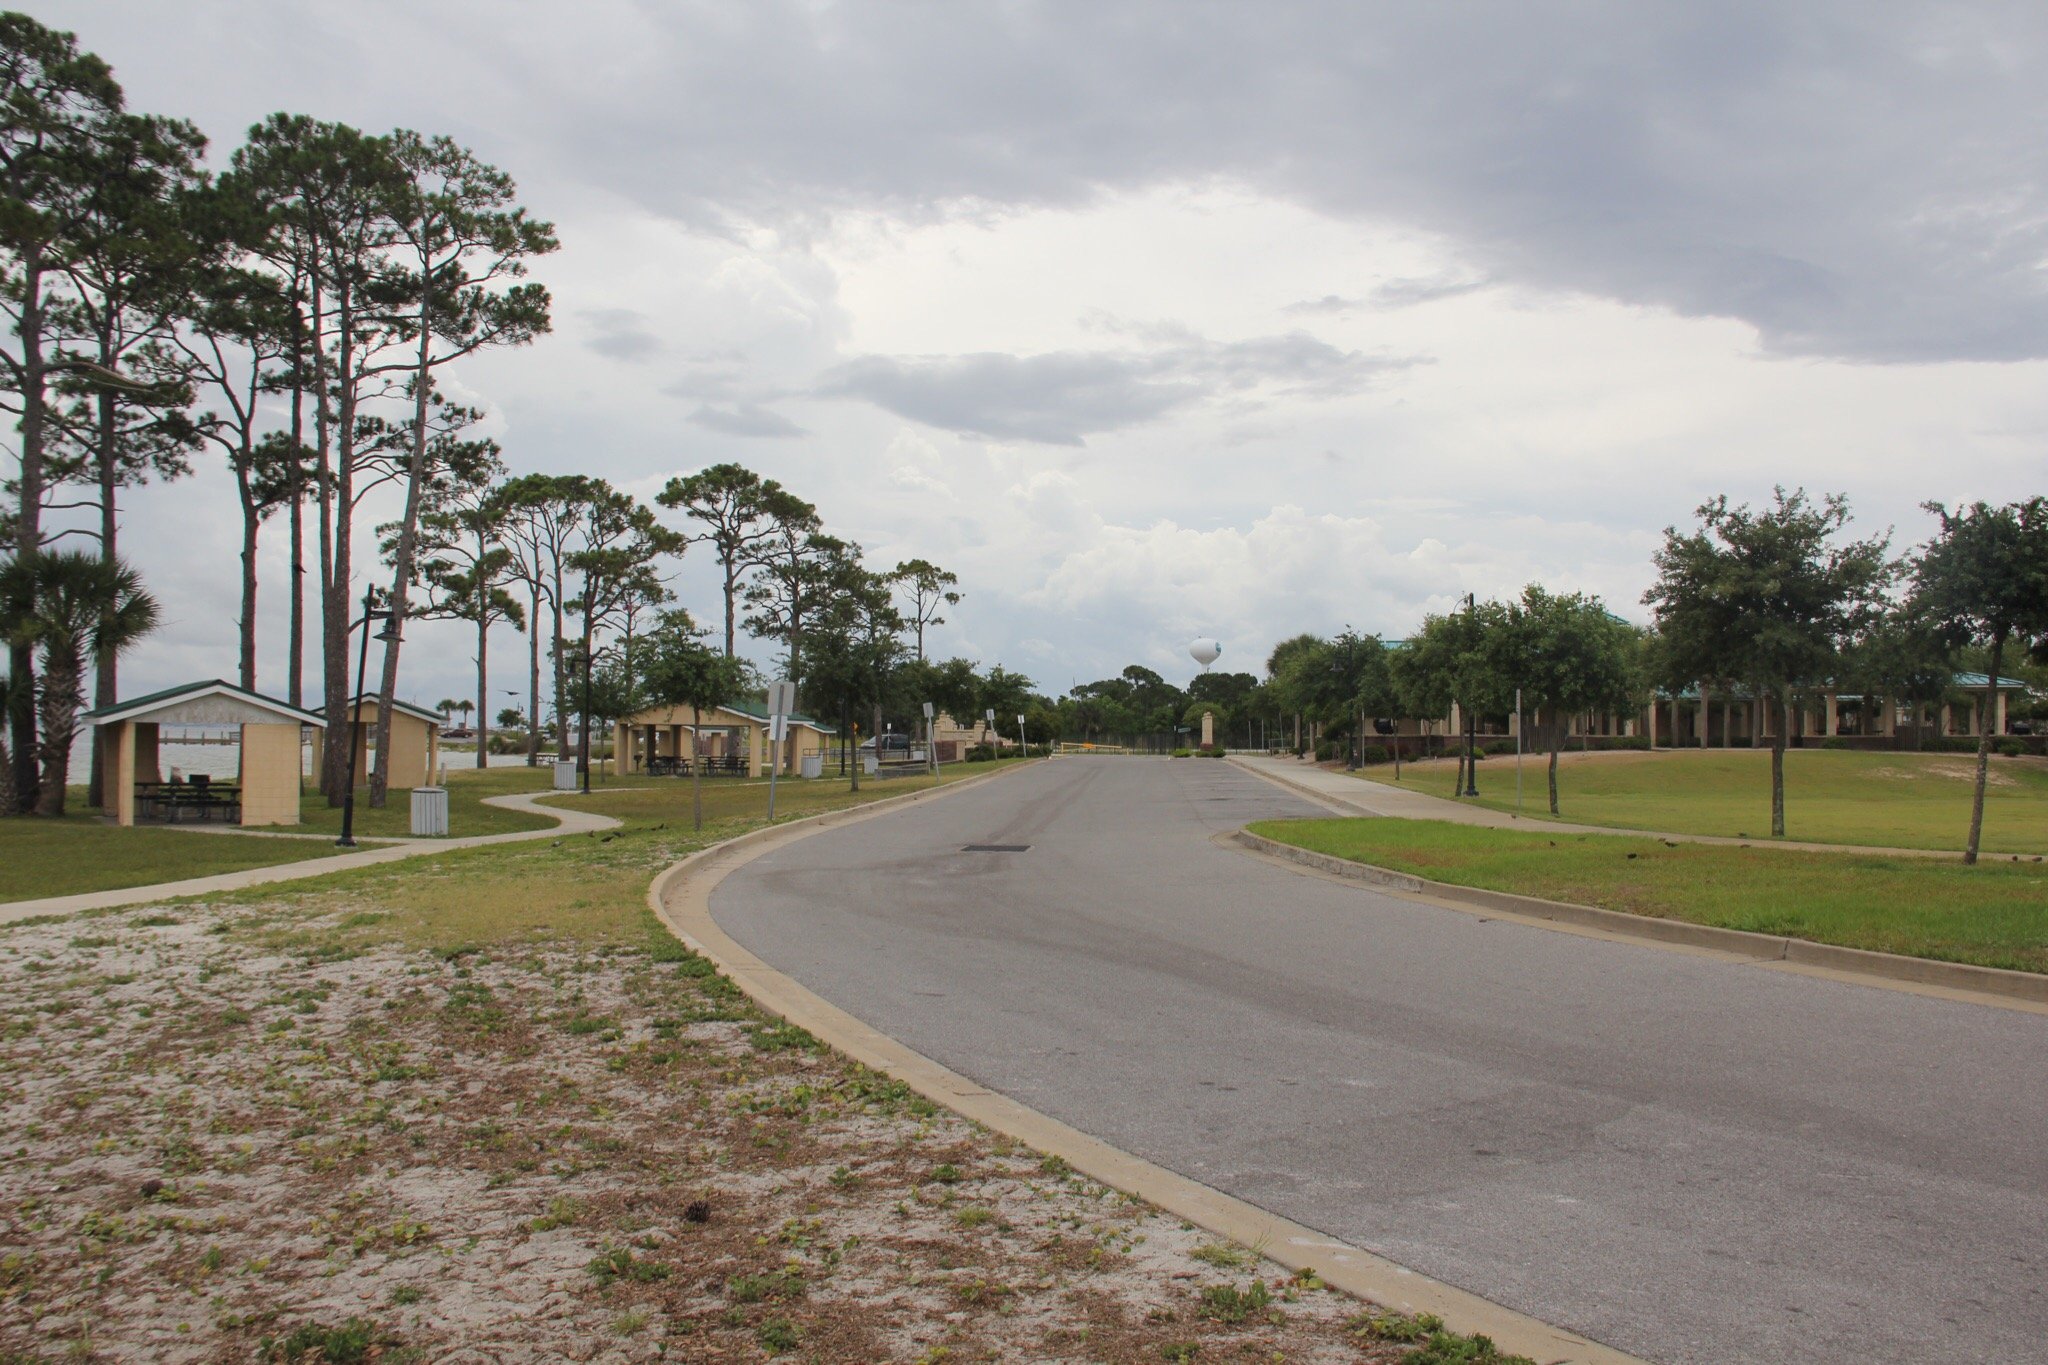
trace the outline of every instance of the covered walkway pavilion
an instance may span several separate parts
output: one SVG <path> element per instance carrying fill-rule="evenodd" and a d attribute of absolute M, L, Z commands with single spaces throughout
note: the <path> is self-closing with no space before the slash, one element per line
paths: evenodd
<path fill-rule="evenodd" d="M 1951 700 L 1934 705 L 1908 703 L 1885 697 L 1839 692 L 1825 688 L 1806 689 L 1789 708 L 1789 742 L 1841 737 L 1869 739 L 1879 748 L 1884 742 L 1926 727 L 1932 736 L 1978 737 L 1987 723 L 1993 736 L 2008 733 L 2008 704 L 2029 691 L 2024 681 L 2000 676 L 1990 716 L 1985 715 L 1983 694 L 1989 678 L 1984 673 L 1955 673 Z M 1653 748 L 1761 746 L 1768 743 L 1773 733 L 1773 711 L 1740 687 L 1717 693 L 1702 685 L 1676 693 L 1656 692 L 1646 709 L 1644 730 Z"/>
<path fill-rule="evenodd" d="M 110 767 L 106 778 L 117 824 L 127 826 L 153 819 L 216 818 L 246 827 L 299 824 L 302 783 L 302 735 L 307 728 L 324 728 L 319 715 L 216 679 L 187 684 L 89 712 L 84 719 L 100 728 Z M 173 784 L 162 779 L 158 737 L 164 725 L 191 728 L 232 728 L 238 732 L 238 775 L 232 784 L 198 779 Z"/>
<path fill-rule="evenodd" d="M 686 706 L 653 706 L 617 722 L 614 750 L 620 773 L 679 771 L 691 758 L 692 709 Z M 736 702 L 702 710 L 698 753 L 722 772 L 740 771 L 755 777 L 766 776 L 770 765 L 769 716 L 759 703 Z M 797 770 L 797 758 L 805 751 L 820 749 L 837 731 L 808 717 L 794 714 L 786 718 L 789 737 L 781 771 L 787 775 Z"/>

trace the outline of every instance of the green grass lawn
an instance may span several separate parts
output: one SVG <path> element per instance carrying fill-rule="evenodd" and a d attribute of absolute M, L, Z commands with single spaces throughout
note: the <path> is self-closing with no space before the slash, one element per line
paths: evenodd
<path fill-rule="evenodd" d="M 2035 972 L 2048 971 L 2048 862 L 1987 862 L 1973 868 L 1954 862 L 1865 854 L 1667 843 L 1653 838 L 1493 830 L 1437 821 L 1378 819 L 1255 822 L 1252 832 L 1296 846 L 1444 882 L 1709 925 L 1788 936 L 1845 946 Z"/>
<path fill-rule="evenodd" d="M 297 907 L 280 916 L 281 948 L 302 949 L 316 940 L 296 937 L 303 910 L 318 901 L 344 911 L 374 907 L 324 927 L 316 937 L 324 952 L 394 941 L 443 953 L 566 941 L 597 949 L 636 950 L 663 943 L 675 946 L 644 903 L 650 881 L 662 868 L 695 850 L 765 823 L 767 780 L 712 779 L 705 782 L 706 823 L 702 833 L 691 830 L 688 780 L 634 778 L 610 792 L 562 799 L 562 806 L 608 814 L 624 822 L 619 830 L 471 849 L 339 873 L 288 888 L 260 887 L 211 901 Z M 840 779 L 777 782 L 777 821 L 860 805 L 934 785 L 929 777 L 864 781 L 857 798 Z M 946 786 L 1023 760 L 947 766 L 938 781 Z"/>
<path fill-rule="evenodd" d="M 547 790 L 551 785 L 551 769 L 519 766 L 479 770 L 451 768 L 447 775 L 450 808 L 449 837 L 468 837 L 547 828 L 554 822 L 547 818 L 483 805 L 485 797 Z M 410 789 L 393 790 L 384 809 L 372 808 L 368 803 L 368 787 L 357 789 L 354 819 L 355 837 L 410 837 Z M 310 782 L 301 800 L 301 823 L 294 832 L 340 834 L 342 809 L 329 807 Z"/>
<path fill-rule="evenodd" d="M 776 793 L 776 818 L 780 821 L 960 781 L 1031 760 L 1003 759 L 943 765 L 939 777 L 863 778 L 856 803 L 846 778 L 831 776 L 809 781 L 779 778 Z M 630 822 L 647 821 L 688 829 L 692 818 L 691 778 L 635 776 L 612 783 L 613 791 L 594 790 L 590 798 L 577 797 L 562 803 Z M 756 823 L 766 818 L 768 779 L 706 778 L 703 782 L 706 831 Z"/>
<path fill-rule="evenodd" d="M 1975 759 L 1973 755 L 1795 750 L 1786 753 L 1786 837 L 1804 841 L 1915 848 L 1960 849 L 1967 840 Z M 1559 774 L 1561 819 L 1572 822 L 1660 832 L 1768 838 L 1770 826 L 1769 752 L 1761 749 L 1565 755 Z M 1982 848 L 2005 853 L 2048 853 L 2048 760 L 1992 757 Z M 1399 785 L 1390 764 L 1367 769 L 1368 779 L 1447 798 L 1453 794 L 1456 764 L 1451 761 L 1405 764 Z M 1478 764 L 1479 805 L 1502 811 L 1515 811 L 1514 758 L 1495 755 Z M 1547 818 L 1544 760 L 1534 755 L 1524 759 L 1524 818 Z"/>
<path fill-rule="evenodd" d="M 305 860 L 335 854 L 332 844 L 315 841 L 201 833 L 161 828 L 122 828 L 103 823 L 98 816 L 80 813 L 55 820 L 28 818 L 0 820 L 0 903 L 131 887 Z"/>

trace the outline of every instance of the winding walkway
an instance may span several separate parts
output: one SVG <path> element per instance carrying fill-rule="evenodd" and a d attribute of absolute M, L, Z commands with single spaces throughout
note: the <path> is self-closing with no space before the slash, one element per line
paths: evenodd
<path fill-rule="evenodd" d="M 38 917 L 153 903 L 174 898 L 240 890 L 254 886 L 298 880 L 460 849 L 593 832 L 616 827 L 621 822 L 599 814 L 538 804 L 541 800 L 574 796 L 578 793 L 550 791 L 482 798 L 485 805 L 555 818 L 557 824 L 551 828 L 447 839 L 397 839 L 351 853 L 161 883 L 0 904 L 0 925 Z"/>

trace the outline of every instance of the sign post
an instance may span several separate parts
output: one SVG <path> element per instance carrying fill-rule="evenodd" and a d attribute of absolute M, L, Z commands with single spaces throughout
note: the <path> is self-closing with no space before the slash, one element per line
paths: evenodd
<path fill-rule="evenodd" d="M 1523 748 L 1522 691 L 1518 686 L 1515 696 L 1516 718 L 1516 808 L 1518 813 L 1521 809 L 1523 796 L 1522 763 Z"/>
<path fill-rule="evenodd" d="M 1024 715 L 1018 714 L 1017 721 L 1019 729 L 1020 751 L 1020 757 L 1028 758 L 1028 743 L 1026 733 Z"/>
<path fill-rule="evenodd" d="M 767 690 L 769 717 L 768 737 L 770 776 L 767 813 L 767 820 L 772 823 L 775 813 L 777 775 L 781 762 L 781 747 L 787 734 L 787 716 L 795 710 L 795 684 L 790 680 L 779 679 L 771 682 Z"/>
<path fill-rule="evenodd" d="M 935 708 L 932 702 L 927 701 L 922 704 L 922 713 L 925 721 L 928 764 L 928 771 L 935 775 L 938 770 L 936 751 L 934 722 Z"/>

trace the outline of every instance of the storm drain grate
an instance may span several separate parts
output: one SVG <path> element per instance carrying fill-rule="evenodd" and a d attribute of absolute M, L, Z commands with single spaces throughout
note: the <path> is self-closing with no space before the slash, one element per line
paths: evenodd
<path fill-rule="evenodd" d="M 1028 851 L 1031 846 L 1023 844 L 977 844 L 964 845 L 961 852 L 1010 853 L 1019 853 Z"/>

